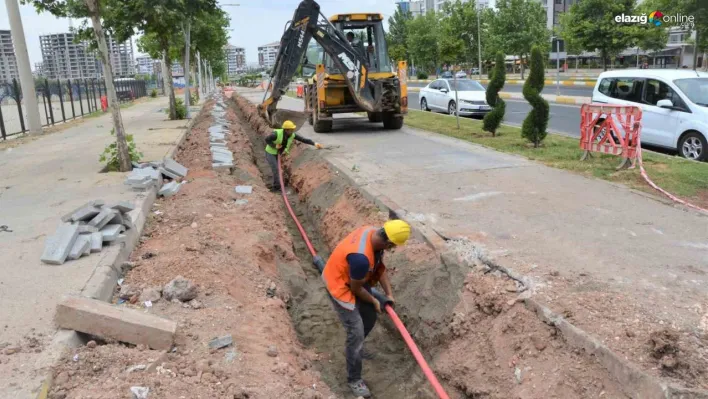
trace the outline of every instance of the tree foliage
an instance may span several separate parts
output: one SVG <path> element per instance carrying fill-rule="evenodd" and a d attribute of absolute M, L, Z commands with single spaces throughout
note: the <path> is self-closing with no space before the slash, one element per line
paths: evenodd
<path fill-rule="evenodd" d="M 428 12 L 423 15 L 413 19 L 408 22 L 408 33 L 407 42 L 408 50 L 414 64 L 424 69 L 432 70 L 439 65 L 440 55 L 438 40 L 439 30 L 439 18 L 437 13 L 433 12 Z"/>
<path fill-rule="evenodd" d="M 497 0 L 496 5 L 498 10 L 495 21 L 492 27 L 492 31 L 501 50 L 506 54 L 519 56 L 522 61 L 530 52 L 533 45 L 537 46 L 547 53 L 550 49 L 549 46 L 550 34 L 545 24 L 546 18 L 545 12 L 539 1 L 530 0 Z M 522 79 L 523 77 L 523 61 L 522 64 Z"/>
<path fill-rule="evenodd" d="M 604 70 L 607 70 L 606 59 L 633 45 L 636 41 L 637 31 L 635 26 L 617 23 L 614 18 L 620 14 L 631 15 L 634 11 L 635 0 L 615 0 L 611 1 L 601 0 L 584 0 L 571 6 L 569 11 L 561 16 L 561 26 L 566 37 L 570 37 L 581 48 L 586 51 L 599 51 Z"/>
<path fill-rule="evenodd" d="M 524 97 L 532 107 L 531 111 L 523 121 L 521 135 L 534 144 L 536 149 L 547 135 L 546 131 L 549 118 L 549 106 L 547 101 L 541 97 L 540 93 L 542 92 L 545 82 L 545 71 L 544 58 L 541 51 L 538 47 L 533 47 L 531 52 L 530 67 L 530 77 L 524 82 L 523 93 Z"/>
<path fill-rule="evenodd" d="M 402 11 L 398 6 L 393 16 L 389 17 L 388 23 L 389 25 L 389 31 L 386 36 L 388 48 L 389 56 L 392 60 L 396 61 L 405 60 L 410 62 L 410 57 L 407 46 L 408 30 L 408 22 L 413 19 L 412 13 Z"/>
<path fill-rule="evenodd" d="M 506 74 L 505 57 L 502 52 L 498 52 L 496 56 L 495 65 L 491 75 L 491 79 L 486 91 L 486 99 L 488 104 L 493 107 L 492 111 L 486 114 L 483 121 L 483 130 L 491 132 L 495 137 L 496 131 L 503 120 L 505 112 L 505 102 L 498 96 L 505 83 Z"/>
<path fill-rule="evenodd" d="M 445 2 L 441 15 L 440 30 L 440 53 L 442 62 L 450 64 L 455 64 L 472 61 L 477 59 L 477 11 L 475 8 L 475 1 L 471 0 L 463 3 L 461 0 L 456 0 L 453 2 Z"/>

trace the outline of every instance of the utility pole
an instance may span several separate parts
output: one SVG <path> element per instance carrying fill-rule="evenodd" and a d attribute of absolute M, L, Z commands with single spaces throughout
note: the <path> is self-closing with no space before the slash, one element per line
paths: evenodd
<path fill-rule="evenodd" d="M 184 100 L 186 112 L 185 116 L 188 120 L 190 117 L 190 81 L 189 77 L 190 63 L 190 36 L 191 22 L 189 18 L 187 18 L 185 30 L 185 59 L 184 70 L 185 88 L 184 92 L 185 100 Z"/>
<path fill-rule="evenodd" d="M 481 52 L 481 46 L 480 13 L 480 8 L 478 3 L 476 4 L 477 8 L 477 16 L 478 32 L 477 36 L 478 40 L 478 74 L 480 83 L 481 85 L 482 75 Z"/>
<path fill-rule="evenodd" d="M 460 110 L 459 103 L 458 95 L 457 78 L 457 70 L 456 72 L 454 67 L 453 69 L 454 73 L 453 74 L 453 78 L 455 94 L 455 112 L 457 128 L 458 130 L 460 129 L 459 118 L 459 108 Z"/>
<path fill-rule="evenodd" d="M 42 129 L 34 81 L 31 70 L 22 22 L 19 10 L 18 0 L 5 0 L 11 31 L 19 73 L 20 80 L 22 91 L 22 99 L 24 99 L 27 114 L 28 130 L 29 134 L 33 135 L 42 134 Z"/>

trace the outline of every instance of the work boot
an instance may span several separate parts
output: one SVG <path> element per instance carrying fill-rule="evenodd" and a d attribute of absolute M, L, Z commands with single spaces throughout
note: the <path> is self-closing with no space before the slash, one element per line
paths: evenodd
<path fill-rule="evenodd" d="M 359 381 L 352 383 L 348 383 L 348 384 L 354 395 L 354 396 L 359 397 L 369 398 L 371 397 L 371 393 L 366 385 L 363 380 L 359 380 Z"/>

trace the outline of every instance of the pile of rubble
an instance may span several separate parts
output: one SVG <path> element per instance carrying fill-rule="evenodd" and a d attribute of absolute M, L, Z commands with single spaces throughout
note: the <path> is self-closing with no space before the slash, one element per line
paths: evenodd
<path fill-rule="evenodd" d="M 140 164 L 136 163 L 133 164 L 134 168 L 127 177 L 125 183 L 130 186 L 135 190 L 142 191 L 149 189 L 154 185 L 158 188 L 158 195 L 166 197 L 172 196 L 178 192 L 180 187 L 185 182 L 178 182 L 187 175 L 188 169 L 170 158 L 166 158 L 161 162 L 152 162 Z M 164 178 L 172 180 L 163 184 Z"/>
<path fill-rule="evenodd" d="M 62 223 L 53 235 L 47 238 L 41 261 L 48 264 L 62 265 L 67 259 L 73 260 L 101 251 L 104 243 L 119 242 L 125 237 L 122 233 L 128 229 L 134 228 L 131 216 L 127 213 L 134 209 L 133 204 L 124 201 L 111 205 L 106 205 L 103 200 L 94 200 L 76 209 L 62 217 Z"/>
<path fill-rule="evenodd" d="M 210 140 L 210 149 L 212 153 L 212 157 L 213 161 L 212 168 L 233 167 L 233 153 L 227 147 L 226 136 L 229 130 L 229 122 L 225 119 L 226 111 L 226 107 L 223 96 L 220 95 L 216 97 L 216 102 L 211 114 L 214 119 L 214 124 L 208 128 Z"/>

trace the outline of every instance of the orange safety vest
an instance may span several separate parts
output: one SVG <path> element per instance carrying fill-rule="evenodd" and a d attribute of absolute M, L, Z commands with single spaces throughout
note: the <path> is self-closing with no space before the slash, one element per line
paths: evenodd
<path fill-rule="evenodd" d="M 349 265 L 346 258 L 350 253 L 360 253 L 365 255 L 369 261 L 369 271 L 365 279 L 367 285 L 372 286 L 377 284 L 385 269 L 383 262 L 376 266 L 374 250 L 371 243 L 371 235 L 376 233 L 377 228 L 370 226 L 364 226 L 355 230 L 342 240 L 336 247 L 329 258 L 323 272 L 322 277 L 331 296 L 342 306 L 347 309 L 351 310 L 355 310 L 355 296 L 350 287 L 350 274 Z"/>

